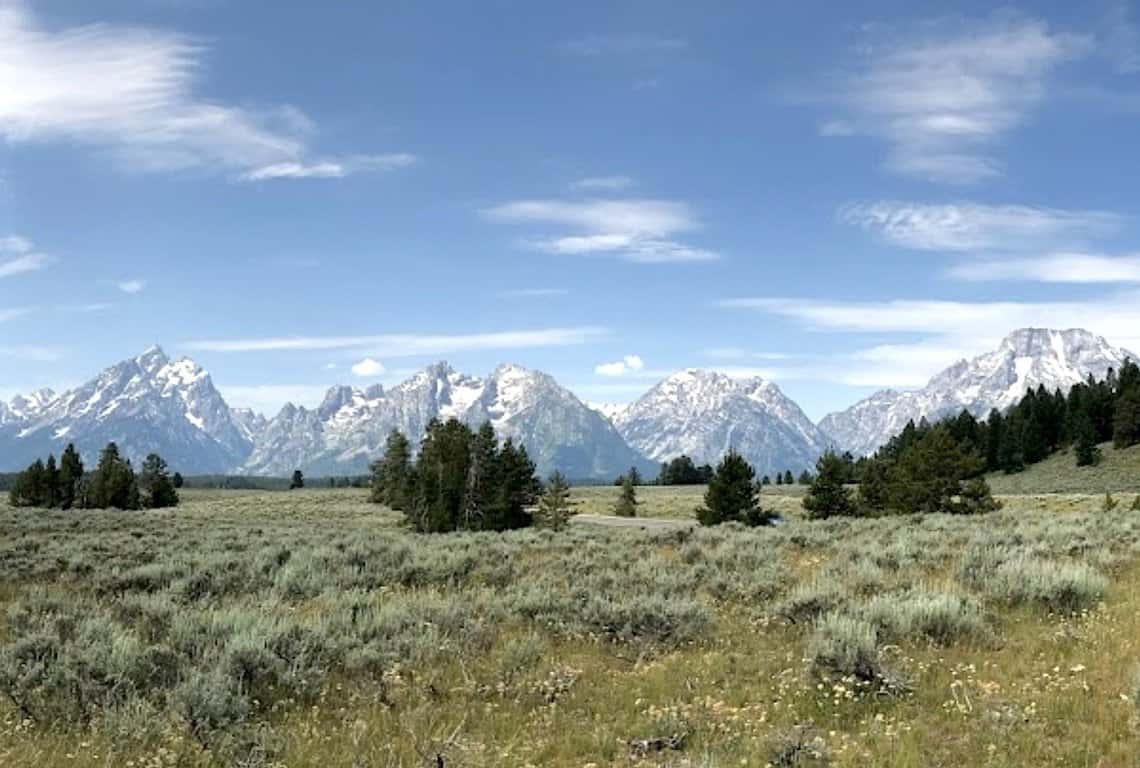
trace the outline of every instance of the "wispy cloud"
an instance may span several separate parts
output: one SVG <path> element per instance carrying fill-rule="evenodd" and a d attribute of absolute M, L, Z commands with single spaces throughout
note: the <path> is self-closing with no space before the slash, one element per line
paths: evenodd
<path fill-rule="evenodd" d="M 362 336 L 324 337 L 286 337 L 198 340 L 187 342 L 184 346 L 190 350 L 228 352 L 353 349 L 368 350 L 368 354 L 378 357 L 404 357 L 479 350 L 514 349 L 570 346 L 584 344 L 603 338 L 610 332 L 597 326 L 532 330 L 518 330 L 477 334 L 434 335 L 398 334 Z"/>
<path fill-rule="evenodd" d="M 312 121 L 295 107 L 283 106 L 259 111 L 213 102 L 197 93 L 196 82 L 206 50 L 203 45 L 178 35 L 149 28 L 102 24 L 53 31 L 41 26 L 22 0 L 5 0 L 0 6 L 0 136 L 10 142 L 65 142 L 107 150 L 124 168 L 141 173 L 194 169 L 262 178 L 336 177 L 353 171 L 386 170 L 388 161 L 375 164 L 355 158 L 311 160 Z"/>
<path fill-rule="evenodd" d="M 119 290 L 128 294 L 137 294 L 144 290 L 146 286 L 146 281 L 139 279 L 131 279 L 116 283 Z"/>
<path fill-rule="evenodd" d="M 6 322 L 17 317 L 27 314 L 30 310 L 26 308 L 4 308 L 0 307 L 0 323 Z"/>
<path fill-rule="evenodd" d="M 1128 349 L 1140 348 L 1140 291 L 1128 290 L 1080 301 L 1002 302 L 974 302 L 923 300 L 855 301 L 824 301 L 779 297 L 731 299 L 720 302 L 721 307 L 753 310 L 796 321 L 809 330 L 850 334 L 894 334 L 910 338 L 923 337 L 920 348 L 887 344 L 880 349 L 899 352 L 892 359 L 922 364 L 919 351 L 933 346 L 951 350 L 980 352 L 991 348 L 1008 332 L 1023 327 L 1084 328 L 1099 334 Z"/>
<path fill-rule="evenodd" d="M 827 124 L 844 130 L 824 132 L 828 135 L 865 135 L 883 139 L 888 145 L 887 168 L 896 172 L 942 182 L 969 183 L 1002 174 L 1001 162 L 993 156 L 992 148 L 1025 121 L 1046 95 L 1049 76 L 1060 64 L 1079 57 L 1091 50 L 1090 38 L 1055 32 L 1040 20 L 1005 14 L 980 22 L 954 22 L 944 19 L 902 32 L 892 29 L 886 39 L 870 41 L 862 49 L 864 60 L 855 72 L 842 76 L 832 97 L 844 110 Z"/>
<path fill-rule="evenodd" d="M 948 270 L 948 274 L 957 279 L 976 282 L 1001 281 L 1083 284 L 1140 283 L 1140 255 L 1117 256 L 1077 253 L 1057 253 L 1037 257 L 994 260 L 970 260 L 961 262 Z"/>
<path fill-rule="evenodd" d="M 635 182 L 631 177 L 622 175 L 588 177 L 576 181 L 571 184 L 571 188 L 577 191 L 620 191 L 634 186 Z"/>
<path fill-rule="evenodd" d="M 650 199 L 594 199 L 578 201 L 556 200 L 526 200 L 507 203 L 484 211 L 485 215 L 494 220 L 528 224 L 560 225 L 577 231 L 567 234 L 531 238 L 524 241 L 528 246 L 549 253 L 575 255 L 608 255 L 632 262 L 647 263 L 710 261 L 720 257 L 716 252 L 691 246 L 677 240 L 676 235 L 699 228 L 699 222 L 689 206 L 681 202 Z"/>
<path fill-rule="evenodd" d="M 561 50 L 569 54 L 586 57 L 593 57 L 619 55 L 659 55 L 679 52 L 688 48 L 688 41 L 683 38 L 656 34 L 627 34 L 625 35 L 592 35 L 565 42 L 560 46 Z"/>
<path fill-rule="evenodd" d="M 40 270 L 46 267 L 53 260 L 48 256 L 36 251 L 31 241 L 19 236 L 0 237 L 0 278 L 4 278 Z"/>
<path fill-rule="evenodd" d="M 595 373 L 602 376 L 613 377 L 623 376 L 629 373 L 641 372 L 645 367 L 644 363 L 641 357 L 637 355 L 626 355 L 620 360 L 612 362 L 599 364 L 595 368 Z"/>
<path fill-rule="evenodd" d="M 919 250 L 954 252 L 999 251 L 1008 252 L 1072 246 L 1113 233 L 1121 227 L 1124 218 L 1108 211 L 1065 210 L 1017 205 L 986 205 L 974 203 L 928 204 L 891 201 L 846 205 L 839 213 L 841 220 L 873 233 L 892 245 Z"/>
<path fill-rule="evenodd" d="M 367 170 L 376 171 L 390 171 L 408 167 L 416 163 L 418 158 L 414 155 L 407 153 L 396 153 L 387 155 L 361 156 L 339 160 L 321 161 L 308 163 L 291 161 L 276 163 L 253 169 L 241 175 L 240 179 L 244 181 L 261 181 L 283 179 L 340 178 L 354 173 Z"/>
<path fill-rule="evenodd" d="M 350 367 L 353 374 L 359 377 L 374 377 L 383 374 L 386 370 L 382 363 L 375 359 L 370 357 L 366 357 Z"/>

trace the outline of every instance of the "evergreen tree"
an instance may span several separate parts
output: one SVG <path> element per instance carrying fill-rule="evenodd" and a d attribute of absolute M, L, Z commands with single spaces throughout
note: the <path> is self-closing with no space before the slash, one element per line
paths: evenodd
<path fill-rule="evenodd" d="M 636 488 L 630 477 L 626 476 L 623 481 L 618 499 L 614 508 L 614 514 L 623 517 L 636 517 L 638 502 L 636 496 Z"/>
<path fill-rule="evenodd" d="M 490 512 L 482 528 L 499 531 L 526 527 L 533 522 L 529 509 L 536 503 L 541 492 L 541 484 L 537 478 L 535 465 L 522 444 L 516 444 L 508 437 L 497 455 L 493 472 L 495 487 Z"/>
<path fill-rule="evenodd" d="M 634 486 L 638 486 L 643 485 L 643 481 L 639 471 L 636 466 L 632 466 L 626 476 L 630 479 L 630 480 Z"/>
<path fill-rule="evenodd" d="M 859 512 L 862 516 L 874 517 L 884 513 L 888 502 L 889 486 L 889 464 L 884 460 L 872 459 L 865 463 L 861 473 L 857 497 L 857 504 Z"/>
<path fill-rule="evenodd" d="M 808 493 L 801 502 L 810 519 L 821 519 L 836 516 L 850 516 L 856 514 L 856 505 L 851 493 L 846 487 L 847 469 L 843 460 L 832 451 L 828 450 L 817 460 L 815 476 Z"/>
<path fill-rule="evenodd" d="M 375 503 L 384 504 L 390 508 L 399 511 L 405 511 L 409 500 L 412 472 L 411 447 L 407 438 L 397 430 L 393 429 L 389 434 L 385 446 L 385 451 L 381 459 L 371 465 L 371 489 L 370 500 Z"/>
<path fill-rule="evenodd" d="M 412 527 L 419 532 L 440 532 L 453 531 L 460 527 L 460 520 L 467 484 L 471 445 L 473 434 L 469 427 L 453 418 L 445 422 L 432 420 L 423 439 L 416 466 L 414 492 L 406 514 Z"/>
<path fill-rule="evenodd" d="M 140 509 L 140 497 L 135 474 L 128 460 L 123 459 L 116 444 L 112 441 L 102 451 L 96 468 L 91 479 L 88 504 L 95 508 L 116 508 L 126 510 Z"/>
<path fill-rule="evenodd" d="M 184 485 L 184 478 L 178 471 L 173 474 L 172 480 L 175 490 L 181 489 Z"/>
<path fill-rule="evenodd" d="M 1076 425 L 1074 449 L 1077 467 L 1093 466 L 1099 463 L 1101 456 L 1101 452 L 1095 440 L 1096 436 L 1092 422 L 1087 413 L 1082 413 Z"/>
<path fill-rule="evenodd" d="M 1122 366 L 1118 382 L 1118 392 L 1115 399 L 1113 421 L 1113 443 L 1119 449 L 1140 443 L 1140 369 L 1130 359 Z"/>
<path fill-rule="evenodd" d="M 556 531 L 560 531 L 566 528 L 572 514 L 572 509 L 570 499 L 570 488 L 563 475 L 556 471 L 550 476 L 545 490 L 540 499 L 535 516 L 536 525 Z"/>
<path fill-rule="evenodd" d="M 708 485 L 704 499 L 704 505 L 696 510 L 697 519 L 703 525 L 715 525 L 730 521 L 736 521 L 755 526 L 770 523 L 772 515 L 761 508 L 759 485 L 755 483 L 755 471 L 736 450 L 730 450 L 719 463 Z"/>
<path fill-rule="evenodd" d="M 498 461 L 499 445 L 492 426 L 489 421 L 484 421 L 480 428 L 472 437 L 463 512 L 464 519 L 462 527 L 474 530 L 482 528 L 487 511 L 493 506 L 497 483 L 502 479 L 496 476 L 501 467 Z"/>
<path fill-rule="evenodd" d="M 151 453 L 145 459 L 139 474 L 138 485 L 140 490 L 142 506 L 149 509 L 167 508 L 177 506 L 179 502 L 179 497 L 174 483 L 169 474 L 166 462 L 157 454 Z"/>
<path fill-rule="evenodd" d="M 44 469 L 44 487 L 43 506 L 54 508 L 60 503 L 60 473 L 57 467 L 56 460 L 53 454 L 50 453 Z"/>
<path fill-rule="evenodd" d="M 59 487 L 60 507 L 65 510 L 84 505 L 79 493 L 79 488 L 84 476 L 84 466 L 74 444 L 69 443 L 61 456 L 60 465 Z"/>
<path fill-rule="evenodd" d="M 962 448 L 945 428 L 936 427 L 901 455 L 889 474 L 887 507 L 902 513 L 944 513 L 961 514 L 974 511 L 983 511 L 987 505 L 985 499 L 990 495 L 988 486 L 980 476 L 985 463 L 975 454 Z M 971 488 L 975 496 L 968 504 L 963 502 L 963 481 L 976 478 L 979 482 Z"/>
<path fill-rule="evenodd" d="M 712 471 L 708 464 L 697 467 L 689 456 L 683 455 L 663 464 L 657 483 L 659 485 L 697 485 L 707 483 Z"/>
<path fill-rule="evenodd" d="M 302 489 L 305 487 L 305 483 L 303 473 L 300 469 L 295 469 L 292 474 L 289 489 L 291 490 L 298 489 Z"/>
<path fill-rule="evenodd" d="M 789 486 L 794 484 L 794 479 L 791 470 L 786 470 L 784 474 L 783 480 L 783 484 Z M 845 454 L 849 457 L 850 457 L 850 454 Z M 851 482 L 850 478 L 848 481 Z"/>
<path fill-rule="evenodd" d="M 764 486 L 771 485 L 771 480 L 768 475 L 764 475 L 761 479 L 761 485 Z M 776 478 L 779 480 L 779 476 Z"/>
<path fill-rule="evenodd" d="M 802 486 L 809 485 L 812 481 L 812 477 L 809 471 L 805 469 L 800 474 L 797 479 L 797 483 Z"/>
<path fill-rule="evenodd" d="M 783 485 L 783 474 L 777 471 L 776 476 L 776 485 L 780 486 Z M 764 476 L 764 479 L 767 479 L 767 476 Z M 762 479 L 762 485 L 765 484 Z"/>

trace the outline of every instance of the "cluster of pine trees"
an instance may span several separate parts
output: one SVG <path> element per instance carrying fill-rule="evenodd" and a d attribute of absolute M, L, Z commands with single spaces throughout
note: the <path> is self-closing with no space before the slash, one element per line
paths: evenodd
<path fill-rule="evenodd" d="M 384 456 L 372 465 L 372 501 L 403 511 L 410 526 L 418 532 L 440 532 L 460 530 L 505 530 L 529 526 L 534 522 L 531 509 L 538 499 L 543 487 L 535 474 L 535 466 L 523 446 L 509 439 L 500 445 L 490 424 L 485 422 L 476 432 L 455 418 L 444 422 L 435 419 L 430 423 L 417 455 L 413 460 L 410 441 L 397 430 L 389 435 Z M 562 479 L 559 486 L 559 504 L 567 504 L 568 488 Z M 561 505 L 555 517 L 561 518 Z"/>
<path fill-rule="evenodd" d="M 1087 381 L 1073 386 L 1067 396 L 1059 390 L 1049 393 L 1043 386 L 1029 392 L 1005 413 L 993 410 L 985 421 L 976 420 L 967 410 L 932 427 L 924 420 L 917 425 L 912 422 L 876 454 L 877 459 L 894 460 L 936 428 L 946 430 L 955 441 L 981 458 L 983 471 L 1012 474 L 1043 460 L 1058 451 L 1072 447 L 1078 466 L 1095 465 L 1101 458 L 1098 444 L 1111 441 L 1118 449 L 1140 443 L 1140 367 L 1127 360 L 1118 374 L 1110 368 L 1104 380 L 1096 380 L 1090 375 Z M 861 465 L 857 472 L 862 476 L 864 469 Z"/>
<path fill-rule="evenodd" d="M 707 485 L 713 475 L 714 469 L 708 464 L 697 466 L 689 456 L 683 454 L 676 458 L 662 464 L 656 483 L 661 486 L 702 485 Z"/>
<path fill-rule="evenodd" d="M 45 461 L 38 459 L 17 476 L 9 492 L 9 503 L 13 506 L 71 509 L 75 508 L 92 509 L 115 508 L 129 510 L 162 508 L 176 506 L 179 502 L 176 485 L 180 485 L 180 475 L 171 476 L 164 460 L 155 453 L 147 456 L 139 473 L 135 472 L 129 460 L 122 457 L 116 444 L 112 441 L 102 450 L 96 469 L 89 473 L 85 472 L 83 463 L 73 444 L 67 444 L 58 464 L 53 454 Z"/>

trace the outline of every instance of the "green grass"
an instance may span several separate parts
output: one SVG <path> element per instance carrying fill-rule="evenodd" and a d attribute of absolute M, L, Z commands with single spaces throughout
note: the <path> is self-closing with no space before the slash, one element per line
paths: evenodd
<path fill-rule="evenodd" d="M 695 519 L 695 509 L 703 504 L 705 486 L 656 486 L 648 485 L 635 488 L 639 503 L 638 516 L 677 519 Z M 621 489 L 615 486 L 582 486 L 572 488 L 571 499 L 576 512 L 584 514 L 611 515 Z M 786 516 L 800 514 L 800 501 L 807 488 L 803 486 L 764 486 L 761 495 L 761 505 Z"/>
<path fill-rule="evenodd" d="M 1096 494 L 1125 492 L 1140 493 L 1140 445 L 1120 450 L 1114 449 L 1111 444 L 1102 444 L 1102 461 L 1098 465 L 1089 467 L 1077 467 L 1074 455 L 1071 450 L 1062 451 L 1039 463 L 1026 468 L 1023 472 L 1011 475 L 1000 473 L 990 474 L 987 478 L 995 494 Z"/>
<path fill-rule="evenodd" d="M 0 510 L 0 687 L 0 766 L 110 766 L 426 766 L 709 766 L 820 765 L 883 768 L 1133 765 L 1140 743 L 1134 674 L 1140 657 L 1140 512 L 1101 510 L 1101 495 L 1003 496 L 1004 510 L 981 518 L 939 516 L 809 521 L 794 513 L 798 497 L 772 488 L 763 498 L 788 509 L 788 523 L 770 529 L 616 530 L 581 523 L 560 534 L 538 531 L 420 536 L 402 530 L 399 514 L 365 503 L 365 491 L 319 489 L 288 493 L 192 492 L 177 510 L 131 513 Z M 644 516 L 688 516 L 704 489 L 639 488 Z M 604 510 L 615 488 L 575 489 L 575 496 Z"/>

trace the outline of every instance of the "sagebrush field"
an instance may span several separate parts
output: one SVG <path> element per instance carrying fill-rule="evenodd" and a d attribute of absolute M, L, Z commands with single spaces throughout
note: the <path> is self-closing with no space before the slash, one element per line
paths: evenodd
<path fill-rule="evenodd" d="M 569 531 L 417 535 L 402 530 L 399 515 L 366 503 L 366 491 L 190 492 L 174 510 L 52 512 L 0 507 L 0 600 L 7 615 L 0 632 L 0 765 L 9 766 L 807 766 L 1132 766 L 1140 749 L 1136 703 L 1140 649 L 1140 517 L 1131 494 L 1117 494 L 1110 510 L 1099 495 L 1004 496 L 1004 510 L 982 517 L 919 516 L 810 522 L 798 517 L 796 488 L 766 490 L 763 499 L 787 518 L 773 528 L 701 528 L 684 523 L 701 489 L 642 488 L 640 514 L 678 521 L 645 530 L 576 522 Z M 616 488 L 578 489 L 579 512 L 604 514 Z"/>

